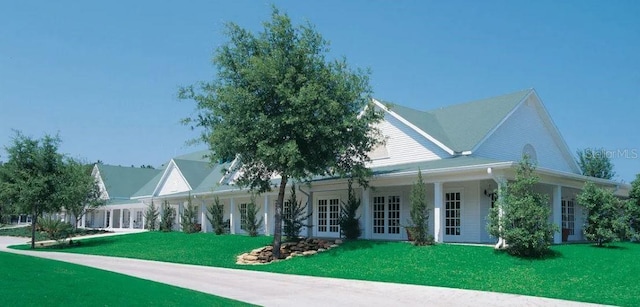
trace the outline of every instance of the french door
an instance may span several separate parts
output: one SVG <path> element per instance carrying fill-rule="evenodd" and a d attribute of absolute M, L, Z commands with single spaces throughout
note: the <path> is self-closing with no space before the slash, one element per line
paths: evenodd
<path fill-rule="evenodd" d="M 400 236 L 401 232 L 400 213 L 400 205 L 401 203 L 400 196 L 396 195 L 392 195 L 388 196 L 373 196 L 373 236 L 392 237 Z"/>
<path fill-rule="evenodd" d="M 340 202 L 339 198 L 324 198 L 318 200 L 317 218 L 318 218 L 317 226 L 317 230 L 318 236 L 334 237 L 338 237 L 340 234 L 339 220 Z"/>

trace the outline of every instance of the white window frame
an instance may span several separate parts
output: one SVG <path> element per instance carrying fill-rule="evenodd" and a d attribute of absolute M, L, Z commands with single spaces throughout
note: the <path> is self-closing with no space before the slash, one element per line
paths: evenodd
<path fill-rule="evenodd" d="M 443 195 L 444 227 L 444 235 L 447 236 L 459 237 L 463 235 L 462 218 L 463 215 L 464 193 L 463 189 L 447 189 Z M 451 201 L 455 201 L 459 203 L 459 207 L 452 209 L 448 208 L 449 203 L 447 203 Z M 459 194 L 459 199 L 455 200 L 448 200 L 447 196 L 451 194 Z"/>
<path fill-rule="evenodd" d="M 561 201 L 562 219 L 562 229 L 569 229 L 569 235 L 575 235 L 575 201 L 572 199 L 564 199 Z"/>

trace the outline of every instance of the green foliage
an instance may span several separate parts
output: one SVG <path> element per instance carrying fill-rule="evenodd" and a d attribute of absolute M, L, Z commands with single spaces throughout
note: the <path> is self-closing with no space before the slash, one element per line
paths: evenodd
<path fill-rule="evenodd" d="M 159 225 L 158 222 L 159 213 L 158 210 L 155 205 L 153 199 L 145 212 L 145 223 L 144 228 L 150 231 L 156 231 Z"/>
<path fill-rule="evenodd" d="M 247 205 L 245 215 L 245 221 L 242 227 L 250 236 L 254 237 L 258 235 L 259 230 L 262 225 L 263 221 L 263 217 L 258 218 L 260 207 L 255 203 L 255 199 L 253 196 L 251 200 Z"/>
<path fill-rule="evenodd" d="M 632 188 L 629 194 L 629 199 L 626 206 L 626 211 L 628 215 L 630 227 L 631 237 L 634 241 L 640 241 L 640 174 L 637 174 L 635 180 L 631 184 Z"/>
<path fill-rule="evenodd" d="M 577 197 L 577 202 L 586 209 L 587 213 L 585 224 L 583 230 L 586 238 L 600 246 L 623 239 L 627 234 L 629 227 L 629 221 L 628 216 L 624 209 L 623 202 L 614 196 L 613 192 L 607 189 L 598 187 L 591 182 L 586 182 L 582 192 Z"/>
<path fill-rule="evenodd" d="M 211 82 L 203 82 L 197 87 L 191 86 L 180 89 L 179 98 L 195 100 L 197 111 L 193 118 L 184 119 L 183 123 L 203 131 L 199 139 L 209 145 L 212 161 L 231 160 L 238 155 L 245 170 L 239 180 L 239 184 L 260 192 L 271 190 L 271 177 L 276 173 L 281 177 L 274 219 L 274 253 L 278 256 L 281 240 L 283 204 L 286 184 L 290 178 L 302 180 L 318 175 L 347 175 L 356 177 L 363 186 L 371 172 L 365 166 L 370 159 L 367 154 L 382 140 L 374 124 L 382 119 L 383 113 L 371 105 L 368 72 L 350 69 L 345 60 L 327 61 L 328 44 L 310 24 L 293 26 L 290 17 L 274 8 L 271 21 L 265 22 L 263 31 L 255 34 L 232 23 L 227 25 L 228 42 L 216 51 L 213 61 L 216 68 L 216 79 Z"/>
<path fill-rule="evenodd" d="M 432 235 L 429 234 L 428 225 L 429 214 L 426 199 L 426 187 L 420 170 L 418 173 L 418 181 L 413 185 L 410 196 L 411 210 L 410 209 L 411 225 L 407 228 L 409 231 L 413 240 L 414 244 L 419 246 L 426 245 L 430 245 L 434 243 L 434 239 Z"/>
<path fill-rule="evenodd" d="M 342 236 L 347 239 L 354 240 L 361 236 L 361 230 L 359 221 L 359 217 L 357 215 L 357 211 L 361 204 L 361 201 L 355 195 L 355 193 L 352 187 L 352 182 L 353 181 L 349 180 L 348 185 L 348 199 L 346 203 L 343 200 L 340 209 L 340 214 L 339 221 L 340 229 Z"/>
<path fill-rule="evenodd" d="M 176 217 L 176 212 L 175 208 L 172 207 L 169 202 L 165 200 L 163 203 L 161 210 L 161 216 L 159 226 L 160 231 L 165 232 L 171 232 L 173 229 L 174 222 Z"/>
<path fill-rule="evenodd" d="M 59 193 L 60 197 L 63 202 L 65 209 L 72 214 L 75 220 L 73 227 L 76 228 L 78 223 L 86 213 L 89 210 L 95 209 L 107 203 L 101 198 L 101 192 L 97 182 L 91 174 L 91 166 L 74 159 L 67 159 L 64 164 L 62 169 L 62 173 L 65 184 Z"/>
<path fill-rule="evenodd" d="M 3 297 L 3 306 L 47 306 L 62 305 L 66 307 L 83 306 L 88 306 L 88 298 L 99 300 L 101 305 L 110 306 L 252 306 L 248 304 L 200 292 L 143 279 L 80 265 L 35 257 L 2 252 L 0 256 L 0 263 L 2 263 L 2 277 L 0 281 L 0 297 Z"/>
<path fill-rule="evenodd" d="M 613 165 L 610 160 L 609 156 L 607 156 L 607 151 L 603 148 L 598 149 L 594 148 L 585 148 L 587 149 L 577 151 L 577 162 L 582 171 L 583 175 L 599 178 L 610 179 L 614 177 L 615 173 L 613 170 Z"/>
<path fill-rule="evenodd" d="M 224 211 L 224 207 L 217 196 L 216 196 L 213 203 L 207 207 L 208 213 L 207 218 L 213 228 L 215 234 L 218 235 L 225 233 Z"/>
<path fill-rule="evenodd" d="M 31 247 L 35 249 L 35 229 L 39 218 L 45 212 L 57 212 L 63 204 L 60 192 L 64 189 L 65 181 L 62 175 L 63 171 L 63 155 L 57 152 L 60 142 L 59 137 L 45 135 L 42 139 L 38 140 L 25 136 L 18 131 L 12 140 L 12 145 L 5 148 L 9 158 L 0 169 L 0 202 L 12 204 L 19 212 L 30 213 L 33 219 Z"/>
<path fill-rule="evenodd" d="M 551 211 L 548 205 L 548 196 L 533 191 L 539 179 L 534 173 L 535 167 L 525 154 L 517 169 L 515 181 L 509 183 L 507 187 L 500 191 L 500 196 L 497 202 L 498 205 L 490 210 L 488 229 L 490 234 L 495 237 L 502 237 L 508 244 L 507 251 L 513 255 L 529 257 L 539 257 L 548 253 L 553 240 L 553 233 L 558 231 L 557 226 L 549 221 Z"/>
<path fill-rule="evenodd" d="M 60 219 L 50 216 L 39 218 L 37 225 L 40 230 L 46 233 L 48 239 L 53 240 L 60 242 L 70 237 L 73 231 L 73 227 L 68 223 L 60 220 Z"/>
<path fill-rule="evenodd" d="M 289 206 L 285 208 L 282 219 L 284 227 L 284 233 L 287 241 L 292 241 L 298 239 L 300 232 L 303 227 L 312 227 L 309 223 L 312 212 L 306 212 L 306 209 L 302 202 L 297 200 L 295 183 L 291 187 L 291 192 L 288 201 Z"/>
<path fill-rule="evenodd" d="M 185 206 L 183 211 L 181 214 L 181 222 L 180 220 L 182 231 L 186 233 L 192 233 L 199 232 L 200 230 L 197 224 L 197 217 L 198 209 L 197 205 L 193 205 L 190 194 L 189 195 L 187 201 L 187 205 Z"/>

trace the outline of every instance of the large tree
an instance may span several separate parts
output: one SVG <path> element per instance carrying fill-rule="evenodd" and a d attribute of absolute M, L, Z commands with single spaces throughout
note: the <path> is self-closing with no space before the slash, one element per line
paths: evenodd
<path fill-rule="evenodd" d="M 32 233 L 31 248 L 35 248 L 35 230 L 38 218 L 45 212 L 57 212 L 61 206 L 60 196 L 59 192 L 62 184 L 63 156 L 57 151 L 60 141 L 59 137 L 46 135 L 39 140 L 25 136 L 17 131 L 10 146 L 5 148 L 8 155 L 6 162 L 0 170 L 0 199 L 12 204 L 21 212 L 29 212 L 32 216 Z"/>
<path fill-rule="evenodd" d="M 598 149 L 594 148 L 588 148 L 577 151 L 577 162 L 581 170 L 583 175 L 599 178 L 610 179 L 614 177 L 615 173 L 613 170 L 613 165 L 611 162 L 606 150 L 603 148 Z"/>
<path fill-rule="evenodd" d="M 101 192 L 98 183 L 91 173 L 92 167 L 75 159 L 67 159 L 64 164 L 63 171 L 63 179 L 65 183 L 62 187 L 60 194 L 62 203 L 65 209 L 73 215 L 75 222 L 73 226 L 77 229 L 77 224 L 88 211 L 95 209 L 107 203 L 101 198 Z"/>
<path fill-rule="evenodd" d="M 627 202 L 626 211 L 628 214 L 629 222 L 630 226 L 631 236 L 635 241 L 640 241 L 640 174 L 637 174 L 635 180 L 631 184 L 632 188 L 629 194 L 629 199 Z"/>
<path fill-rule="evenodd" d="M 508 243 L 507 252 L 518 256 L 533 257 L 544 255 L 548 250 L 553 240 L 553 235 L 558 227 L 549 221 L 551 211 L 548 205 L 548 197 L 535 191 L 535 186 L 539 180 L 534 172 L 535 168 L 528 155 L 524 155 L 516 171 L 515 180 L 508 183 L 506 187 L 501 191 L 497 206 L 491 209 L 489 216 L 488 230 L 492 236 L 502 238 Z"/>
<path fill-rule="evenodd" d="M 197 102 L 197 115 L 184 120 L 185 124 L 202 129 L 201 140 L 209 145 L 212 161 L 238 159 L 243 163 L 243 172 L 239 182 L 257 192 L 270 191 L 272 176 L 279 175 L 279 187 L 274 219 L 274 254 L 278 256 L 280 249 L 283 200 L 287 183 L 291 179 L 307 180 L 314 175 L 354 176 L 364 185 L 370 172 L 364 165 L 369 159 L 367 153 L 379 143 L 378 132 L 374 125 L 383 115 L 371 105 L 368 72 L 350 69 L 345 60 L 330 60 L 326 58 L 329 45 L 310 24 L 293 26 L 290 18 L 274 8 L 271 21 L 264 23 L 263 31 L 254 34 L 233 23 L 227 25 L 228 42 L 217 49 L 213 61 L 217 70 L 216 79 L 208 83 L 181 88 L 179 97 Z"/>

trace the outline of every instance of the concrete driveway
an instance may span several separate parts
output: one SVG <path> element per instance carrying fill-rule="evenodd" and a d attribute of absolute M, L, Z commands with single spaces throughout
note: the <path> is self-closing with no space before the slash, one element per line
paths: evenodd
<path fill-rule="evenodd" d="M 263 306 L 598 306 L 583 303 L 528 296 L 446 288 L 389 283 L 302 276 L 179 264 L 122 258 L 54 252 L 20 251 L 5 248 L 9 245 L 25 243 L 25 238 L 0 237 L 0 251 L 33 256 L 78 264 L 190 289 Z"/>

